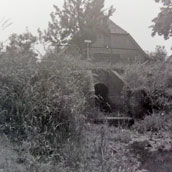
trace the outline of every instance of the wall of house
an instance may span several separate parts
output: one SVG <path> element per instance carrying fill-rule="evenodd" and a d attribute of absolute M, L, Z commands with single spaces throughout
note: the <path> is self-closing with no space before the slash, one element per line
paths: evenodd
<path fill-rule="evenodd" d="M 137 47 L 135 43 L 132 39 L 128 34 L 108 34 L 105 36 L 99 36 L 96 42 L 90 48 L 90 55 L 93 59 L 94 61 L 99 62 L 103 62 L 116 63 L 120 61 L 120 62 L 127 63 L 137 60 L 143 62 L 145 61 L 145 57 L 142 51 Z"/>
<path fill-rule="evenodd" d="M 90 48 L 90 55 L 93 60 L 93 61 L 97 62 L 101 62 L 115 63 L 121 62 L 125 63 L 129 63 L 133 61 L 138 60 L 142 62 L 146 61 L 145 60 L 145 57 L 137 50 L 118 49 L 102 48 Z"/>
<path fill-rule="evenodd" d="M 96 70 L 91 70 L 87 71 L 87 73 L 90 79 L 90 93 L 92 96 L 93 98 L 94 92 L 94 86 L 99 83 L 103 84 L 108 88 L 109 96 L 108 96 L 112 103 L 116 105 L 118 107 L 122 105 L 123 101 L 121 95 L 122 97 L 122 91 L 125 85 L 127 84 L 119 77 L 118 76 L 115 72 L 101 69 L 94 69 Z M 93 104 L 93 99 L 91 101 Z"/>

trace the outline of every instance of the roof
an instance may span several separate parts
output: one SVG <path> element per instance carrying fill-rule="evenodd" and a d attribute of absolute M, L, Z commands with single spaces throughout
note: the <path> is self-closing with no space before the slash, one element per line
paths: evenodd
<path fill-rule="evenodd" d="M 119 26 L 113 22 L 113 21 L 109 19 L 107 22 L 108 28 L 109 26 L 110 33 L 123 34 L 128 34 L 128 32 L 127 32 Z"/>
<path fill-rule="evenodd" d="M 129 33 L 122 28 L 116 24 L 115 24 L 110 18 L 107 22 L 110 32 L 110 34 L 122 35 L 127 37 L 130 41 L 140 52 L 144 57 L 148 57 L 148 56 L 139 45 Z"/>
<path fill-rule="evenodd" d="M 112 43 L 115 45 L 114 49 L 118 49 L 131 50 L 137 51 L 138 50 L 142 55 L 145 59 L 145 60 L 148 59 L 148 56 L 139 45 L 133 38 L 129 33 L 115 23 L 110 19 L 108 19 L 107 22 L 108 27 L 109 27 L 108 29 L 111 35 L 112 34 L 118 36 L 118 39 L 114 39 L 111 41 L 116 41 Z M 67 45 L 63 50 L 59 53 L 60 55 L 64 54 L 64 52 L 70 48 Z M 93 46 L 93 47 L 96 46 L 94 47 L 100 46 L 96 44 L 99 42 L 96 41 Z M 100 48 L 104 48 L 102 47 L 97 47 Z"/>

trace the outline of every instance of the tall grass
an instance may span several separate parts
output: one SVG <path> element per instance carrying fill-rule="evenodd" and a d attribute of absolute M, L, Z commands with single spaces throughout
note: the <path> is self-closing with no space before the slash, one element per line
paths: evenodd
<path fill-rule="evenodd" d="M 27 154 L 32 155 L 32 159 L 29 163 L 28 171 L 43 171 L 43 169 L 60 171 L 112 171 L 113 168 L 116 171 L 122 171 L 136 169 L 139 164 L 132 156 L 128 150 L 121 149 L 120 144 L 127 145 L 131 140 L 131 133 L 126 130 L 118 130 L 113 128 L 111 132 L 109 126 L 96 126 L 86 123 L 85 119 L 90 108 L 87 101 L 88 89 L 88 79 L 85 73 L 85 69 L 101 67 L 100 66 L 82 62 L 82 66 L 78 58 L 67 56 L 58 56 L 54 53 L 49 52 L 41 62 L 37 63 L 34 58 L 34 54 L 29 52 L 14 52 L 8 50 L 1 54 L 0 61 L 0 129 L 10 137 L 11 139 L 21 143 L 22 147 L 25 143 Z M 144 87 L 149 93 L 154 104 L 169 110 L 171 103 L 170 99 L 172 95 L 170 91 L 172 88 L 171 82 L 172 70 L 167 64 L 158 62 L 142 64 L 136 63 L 118 66 L 119 71 L 123 71 L 123 76 L 129 87 L 133 90 Z M 161 113 L 154 113 L 151 117 L 146 117 L 142 124 L 135 125 L 135 129 L 142 132 L 146 132 L 146 130 L 161 130 L 167 123 L 161 115 Z M 105 65 L 102 67 L 112 69 L 117 67 L 110 65 Z M 47 166 L 42 164 L 43 160 L 52 163 Z M 117 141 L 119 145 L 115 147 Z M 111 137 L 115 134 L 114 138 Z"/>
<path fill-rule="evenodd" d="M 1 58 L 0 61 L 1 68 L 0 69 L 0 129 L 4 132 L 12 139 L 17 141 L 20 140 L 26 140 L 32 143 L 30 149 L 31 153 L 38 157 L 50 155 L 53 151 L 58 149 L 60 145 L 70 138 L 79 138 L 82 134 L 82 129 L 84 125 L 86 104 L 86 88 L 88 85 L 81 69 L 78 69 L 74 62 L 65 57 L 61 58 L 55 55 L 52 57 L 56 57 L 55 61 L 49 57 L 51 59 L 45 59 L 42 63 L 37 63 L 31 55 L 27 53 L 23 55 L 19 54 L 12 54 L 7 51 Z"/>

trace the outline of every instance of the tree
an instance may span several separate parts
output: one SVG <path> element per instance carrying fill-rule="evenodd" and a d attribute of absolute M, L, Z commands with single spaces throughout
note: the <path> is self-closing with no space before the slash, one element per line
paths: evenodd
<path fill-rule="evenodd" d="M 172 37 L 172 0 L 155 0 L 155 2 L 159 3 L 161 2 L 163 6 L 162 8 L 161 6 L 161 11 L 159 12 L 157 17 L 152 20 L 154 23 L 155 24 L 151 26 L 152 28 L 153 33 L 152 31 L 152 33 L 153 37 L 156 33 L 160 35 L 164 36 L 165 39 L 170 39 L 168 38 Z"/>
<path fill-rule="evenodd" d="M 167 52 L 164 46 L 157 45 L 155 49 L 155 52 L 150 53 L 149 56 L 151 61 L 156 62 L 164 62 L 166 60 L 167 56 Z"/>
<path fill-rule="evenodd" d="M 10 20 L 11 19 L 7 19 L 4 17 L 0 19 L 0 36 L 3 32 L 4 31 L 13 24 L 12 23 Z M 1 56 L 2 55 L 4 50 L 4 46 L 3 42 L 0 42 L 0 58 Z"/>
<path fill-rule="evenodd" d="M 31 33 L 27 31 L 26 33 L 21 34 L 17 35 L 19 34 L 12 34 L 9 38 L 9 46 L 8 44 L 6 48 L 7 50 L 7 51 L 14 55 L 14 54 L 19 53 L 22 55 L 25 54 L 30 54 L 30 56 L 35 55 L 34 49 L 33 51 L 35 45 L 37 41 L 37 37 L 32 35 Z"/>
<path fill-rule="evenodd" d="M 6 29 L 13 24 L 12 23 L 10 20 L 11 19 L 5 19 L 5 18 L 4 16 L 1 20 L 0 18 L 0 32 L 5 30 Z"/>
<path fill-rule="evenodd" d="M 35 48 L 36 43 L 37 45 L 37 37 L 33 35 L 29 32 L 27 30 L 27 32 L 20 34 L 12 34 L 8 39 L 8 45 L 6 45 L 4 49 L 5 49 L 1 56 L 2 56 L 1 59 L 9 64 L 9 66 L 12 65 L 11 69 L 14 68 L 12 69 L 16 68 L 17 71 L 19 67 L 20 68 L 23 69 L 28 67 L 30 68 L 34 68 L 34 65 L 36 65 L 37 58 L 37 54 Z"/>
<path fill-rule="evenodd" d="M 107 31 L 107 24 L 106 22 L 109 17 L 114 13 L 114 9 L 113 6 L 106 10 L 104 8 L 104 0 L 64 0 L 64 4 L 62 9 L 59 9 L 55 4 L 54 7 L 55 11 L 51 13 L 51 22 L 49 22 L 48 29 L 44 33 L 44 39 L 46 42 L 50 42 L 53 46 L 59 46 L 60 44 L 71 43 L 76 45 L 81 48 L 84 44 L 84 39 L 89 39 L 93 42 L 95 41 L 97 37 L 100 32 L 105 32 L 106 29 Z"/>

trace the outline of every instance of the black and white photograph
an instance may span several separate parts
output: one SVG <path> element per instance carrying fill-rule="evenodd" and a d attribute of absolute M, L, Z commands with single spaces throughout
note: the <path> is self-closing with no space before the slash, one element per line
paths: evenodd
<path fill-rule="evenodd" d="M 0 0 L 0 172 L 172 172 L 172 0 Z"/>

